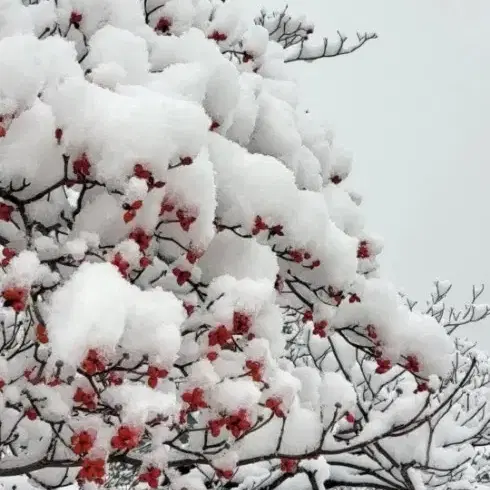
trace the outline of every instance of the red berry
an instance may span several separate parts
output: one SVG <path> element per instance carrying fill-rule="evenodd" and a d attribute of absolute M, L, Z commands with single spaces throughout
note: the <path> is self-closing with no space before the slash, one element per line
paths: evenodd
<path fill-rule="evenodd" d="M 345 416 L 345 417 L 347 421 L 348 422 L 352 424 L 355 423 L 355 417 L 352 413 L 348 412 L 347 412 Z"/>
<path fill-rule="evenodd" d="M 4 126 L 2 125 L 0 125 L 0 138 L 1 138 L 5 137 L 7 132 Z"/>

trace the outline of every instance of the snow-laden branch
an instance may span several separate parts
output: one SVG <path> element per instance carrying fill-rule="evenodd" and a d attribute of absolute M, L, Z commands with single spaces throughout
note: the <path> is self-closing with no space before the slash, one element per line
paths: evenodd
<path fill-rule="evenodd" d="M 328 38 L 324 38 L 322 43 L 315 43 L 308 41 L 303 41 L 290 47 L 285 50 L 286 56 L 285 62 L 302 61 L 311 62 L 323 58 L 327 58 L 350 54 L 356 51 L 369 41 L 377 38 L 377 33 L 357 33 L 357 41 L 353 43 L 349 43 L 347 38 L 338 31 L 338 38 L 333 41 Z"/>
<path fill-rule="evenodd" d="M 314 24 L 304 16 L 292 16 L 287 7 L 280 11 L 276 11 L 269 13 L 266 11 L 262 11 L 261 15 L 255 19 L 256 24 L 265 27 L 269 34 L 270 39 L 278 43 L 284 48 L 285 62 L 302 61 L 311 62 L 323 58 L 327 58 L 339 56 L 352 53 L 356 51 L 369 41 L 378 38 L 377 33 L 357 33 L 357 40 L 353 43 L 344 35 L 337 31 L 337 39 L 333 39 L 325 37 L 322 42 L 312 41 L 310 38 L 314 31 Z"/>

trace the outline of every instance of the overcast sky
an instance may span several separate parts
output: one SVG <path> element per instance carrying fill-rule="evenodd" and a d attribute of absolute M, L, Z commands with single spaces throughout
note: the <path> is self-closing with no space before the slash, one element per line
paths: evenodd
<path fill-rule="evenodd" d="M 338 28 L 343 34 L 355 36 L 356 31 L 376 31 L 380 37 L 353 55 L 309 64 L 301 63 L 291 67 L 299 79 L 303 102 L 335 128 L 338 141 L 353 152 L 355 159 L 351 181 L 364 196 L 364 208 L 369 228 L 384 237 L 383 268 L 396 284 L 414 298 L 424 299 L 436 277 L 455 282 L 452 300 L 464 304 L 474 283 L 488 282 L 488 289 L 484 301 L 490 303 L 490 233 L 486 231 L 490 207 L 489 177 L 490 117 L 490 40 L 488 32 L 489 0 L 455 1 L 451 0 L 369 1 L 289 0 L 290 10 L 306 14 L 314 20 L 317 34 L 334 35 Z M 490 321 L 468 333 L 490 349 Z M 283 6 L 285 2 L 278 0 L 262 0 L 268 10 Z"/>

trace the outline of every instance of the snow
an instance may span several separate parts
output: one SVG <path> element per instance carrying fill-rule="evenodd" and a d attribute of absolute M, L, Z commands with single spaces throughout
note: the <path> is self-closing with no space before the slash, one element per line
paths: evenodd
<path fill-rule="evenodd" d="M 383 242 L 366 228 L 359 195 L 350 188 L 351 155 L 336 144 L 332 130 L 301 109 L 298 87 L 284 61 L 321 55 L 325 46 L 306 39 L 314 25 L 304 17 L 278 13 L 252 23 L 244 13 L 245 3 L 208 0 L 99 0 L 46 0 L 34 5 L 7 0 L 0 7 L 0 234 L 2 238 L 0 278 L 2 334 L 0 416 L 2 441 L 15 436 L 14 450 L 0 461 L 0 470 L 51 459 L 55 461 L 34 474 L 51 487 L 59 486 L 65 460 L 90 466 L 93 457 L 106 462 L 123 457 L 110 441 L 119 428 L 139 431 L 149 443 L 144 456 L 131 449 L 131 457 L 142 458 L 142 472 L 155 464 L 169 479 L 168 489 L 205 488 L 205 474 L 222 482 L 231 478 L 243 490 L 262 485 L 260 477 L 281 478 L 288 456 L 297 461 L 300 474 L 286 479 L 279 489 L 308 486 L 310 474 L 320 488 L 328 477 L 367 485 L 376 483 L 378 448 L 361 449 L 375 438 L 401 464 L 425 464 L 428 429 L 421 417 L 434 415 L 467 372 L 473 358 L 485 365 L 487 358 L 450 339 L 438 318 L 409 309 L 392 283 L 380 277 L 378 259 Z M 473 448 L 461 441 L 478 433 L 480 420 L 461 421 L 480 410 L 487 393 L 477 391 L 468 409 L 458 397 L 431 434 L 430 463 L 441 468 L 447 461 L 460 466 L 473 455 Z M 88 454 L 76 454 L 70 444 L 75 430 L 96 434 Z M 427 474 L 410 471 L 411 485 L 417 490 L 427 487 Z M 380 470 L 388 482 L 399 482 L 398 466 L 390 464 Z M 471 305 L 475 320 L 486 317 L 487 305 Z M 80 468 L 72 467 L 65 483 L 73 482 Z M 450 284 L 438 282 L 438 294 L 447 294 Z M 467 386 L 483 386 L 483 378 L 471 378 Z M 342 46 L 337 43 L 327 45 L 327 56 Z M 176 467 L 191 466 L 191 473 L 182 476 Z M 399 445 L 405 424 L 411 427 Z M 356 463 L 370 472 L 355 471 Z"/>

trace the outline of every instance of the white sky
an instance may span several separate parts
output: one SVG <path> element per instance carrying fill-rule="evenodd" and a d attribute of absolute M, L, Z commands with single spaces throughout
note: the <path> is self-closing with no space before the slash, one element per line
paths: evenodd
<path fill-rule="evenodd" d="M 336 0 L 289 0 L 290 10 L 305 14 L 315 22 L 316 34 L 335 35 L 337 28 L 344 34 L 355 36 L 356 31 L 376 31 L 380 37 L 354 54 L 332 60 L 321 60 L 312 64 L 298 63 L 292 68 L 300 83 L 303 101 L 312 111 L 321 115 L 336 130 L 337 140 L 355 154 L 352 181 L 364 197 L 363 205 L 369 228 L 385 238 L 382 268 L 394 283 L 414 298 L 424 300 L 435 278 L 451 280 L 454 284 L 453 301 L 463 304 L 469 296 L 473 283 L 488 282 L 488 289 L 483 300 L 490 303 L 490 234 L 485 231 L 489 221 L 490 71 L 490 44 L 488 34 L 489 0 L 456 1 L 452 0 L 412 0 L 408 2 Z M 464 332 L 490 348 L 490 321 L 478 328 Z M 286 4 L 279 0 L 263 0 L 263 6 L 270 10 Z"/>

